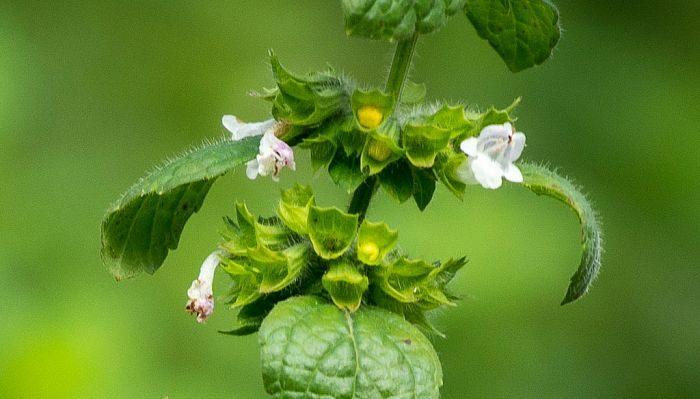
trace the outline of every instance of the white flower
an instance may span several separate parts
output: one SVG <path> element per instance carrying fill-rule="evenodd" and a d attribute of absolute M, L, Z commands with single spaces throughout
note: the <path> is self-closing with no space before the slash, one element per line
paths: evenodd
<path fill-rule="evenodd" d="M 254 160 L 248 161 L 246 173 L 249 179 L 256 179 L 258 175 L 263 176 L 271 176 L 274 181 L 279 181 L 279 175 L 282 169 L 286 166 L 295 171 L 295 163 L 292 148 L 283 141 L 277 138 L 272 131 L 267 131 L 262 137 L 259 148 L 259 153 Z"/>
<path fill-rule="evenodd" d="M 209 316 L 213 313 L 214 305 L 213 291 L 212 287 L 214 275 L 216 268 L 219 264 L 219 256 L 218 252 L 214 252 L 207 257 L 201 266 L 200 273 L 197 279 L 193 281 L 191 286 L 187 292 L 189 299 L 186 305 L 186 310 L 191 314 L 197 314 L 197 323 L 204 323 Z"/>
<path fill-rule="evenodd" d="M 285 166 L 295 171 L 294 155 L 290 146 L 276 137 L 277 132 L 285 125 L 273 119 L 261 122 L 253 123 L 245 123 L 238 120 L 235 116 L 230 115 L 226 115 L 222 118 L 222 122 L 225 128 L 232 133 L 232 140 L 237 141 L 248 137 L 259 136 L 263 136 L 260 142 L 259 153 L 254 160 L 248 161 L 247 166 L 246 174 L 251 181 L 259 176 L 271 176 L 274 181 L 279 181 L 279 175 L 281 171 Z"/>
<path fill-rule="evenodd" d="M 232 115 L 226 115 L 222 117 L 222 124 L 232 135 L 232 140 L 238 141 L 248 137 L 261 136 L 269 130 L 276 130 L 279 124 L 276 120 L 270 119 L 262 122 L 252 123 L 246 123 L 242 122 L 236 117 Z"/>
<path fill-rule="evenodd" d="M 524 180 L 522 174 L 517 166 L 513 164 L 520 156 L 525 146 L 526 136 L 521 132 L 517 132 L 509 122 L 502 125 L 489 125 L 482 130 L 478 138 L 472 137 L 465 140 L 461 143 L 460 148 L 469 158 L 457 168 L 456 172 L 462 181 L 468 184 L 481 184 L 484 188 L 495 189 L 501 187 L 503 177 L 512 182 L 520 183 Z"/>

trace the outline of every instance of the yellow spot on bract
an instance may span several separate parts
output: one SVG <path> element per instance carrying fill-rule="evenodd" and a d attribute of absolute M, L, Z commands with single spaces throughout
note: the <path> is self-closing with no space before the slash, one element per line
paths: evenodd
<path fill-rule="evenodd" d="M 357 112 L 357 117 L 359 122 L 361 126 L 367 129 L 375 129 L 382 123 L 383 119 L 383 115 L 381 111 L 376 107 L 371 105 L 367 105 L 359 108 Z"/>
<path fill-rule="evenodd" d="M 361 245 L 360 250 L 363 256 L 370 262 L 374 262 L 378 260 L 379 256 L 379 249 L 377 245 L 373 242 L 368 242 Z"/>
<path fill-rule="evenodd" d="M 380 162 L 387 160 L 391 156 L 392 152 L 384 143 L 375 140 L 371 140 L 368 147 L 368 155 L 373 159 Z"/>

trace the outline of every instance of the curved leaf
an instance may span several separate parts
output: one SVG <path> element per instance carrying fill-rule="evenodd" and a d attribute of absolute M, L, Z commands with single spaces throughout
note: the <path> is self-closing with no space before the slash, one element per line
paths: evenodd
<path fill-rule="evenodd" d="M 211 186 L 219 176 L 255 157 L 258 152 L 259 138 L 250 138 L 236 142 L 226 139 L 205 145 L 193 150 L 155 170 L 133 185 L 107 212 L 103 219 L 101 228 L 102 246 L 101 253 L 103 261 L 110 271 L 118 280 L 131 277 L 143 271 L 152 274 L 161 266 L 169 251 L 177 247 L 180 235 L 189 217 L 199 210 Z"/>
<path fill-rule="evenodd" d="M 332 398 L 343 399 L 366 398 L 408 398 L 437 399 L 442 382 L 442 372 L 438 357 L 427 338 L 403 318 L 386 310 L 368 306 L 364 306 L 352 314 L 344 312 L 316 297 L 296 297 L 278 304 L 263 322 L 259 334 L 264 385 L 268 393 L 274 398 Z"/>
<path fill-rule="evenodd" d="M 559 14 L 555 6 L 547 0 L 467 0 L 466 13 L 481 38 L 486 39 L 514 73 L 542 63 L 549 58 L 560 37 Z"/>
<path fill-rule="evenodd" d="M 576 212 L 581 224 L 581 239 L 583 251 L 580 264 L 575 274 L 571 277 L 571 281 L 562 305 L 572 302 L 586 294 L 591 284 L 595 279 L 601 266 L 602 244 L 602 235 L 596 214 L 587 199 L 571 181 L 542 166 L 531 164 L 520 164 L 524 177 L 523 185 L 539 195 L 545 195 L 557 199 L 566 204 Z"/>

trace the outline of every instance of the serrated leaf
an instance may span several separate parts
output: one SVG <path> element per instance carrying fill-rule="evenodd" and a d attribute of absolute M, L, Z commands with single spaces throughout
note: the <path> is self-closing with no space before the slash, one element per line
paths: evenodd
<path fill-rule="evenodd" d="M 254 158 L 258 154 L 259 138 L 249 138 L 236 142 L 226 139 L 195 149 L 155 170 L 134 185 L 108 210 L 102 222 L 101 231 L 102 248 L 101 253 L 103 261 L 113 275 L 118 279 L 129 278 L 143 271 L 152 274 L 161 266 L 170 250 L 177 248 L 180 235 L 187 221 L 191 215 L 199 210 L 211 186 L 217 178 L 232 169 Z"/>
<path fill-rule="evenodd" d="M 329 294 L 334 303 L 338 308 L 347 310 L 354 313 L 360 306 L 364 292 L 368 289 L 369 283 L 367 276 L 361 273 L 356 266 L 351 263 L 346 259 L 341 259 L 332 263 L 322 279 L 322 283 L 324 288 Z"/>
<path fill-rule="evenodd" d="M 347 111 L 349 100 L 348 88 L 345 82 L 341 78 L 331 71 L 313 73 L 305 77 L 298 77 L 288 72 L 280 63 L 276 56 L 272 52 L 270 55 L 273 74 L 277 84 L 278 90 L 273 100 L 272 115 L 278 120 L 296 126 L 309 126 L 318 125 L 339 112 Z"/>
<path fill-rule="evenodd" d="M 517 72 L 542 63 L 549 58 L 560 37 L 559 16 L 558 11 L 554 5 L 547 0 L 467 0 L 465 11 L 480 37 L 487 40 L 505 62 L 511 71 Z"/>
<path fill-rule="evenodd" d="M 296 297 L 278 304 L 264 321 L 259 333 L 263 378 L 266 391 L 274 398 L 326 398 L 345 399 L 368 398 L 407 398 L 438 399 L 442 380 L 442 372 L 438 357 L 427 338 L 413 326 L 401 317 L 388 311 L 365 305 L 353 314 L 346 313 L 316 297 Z"/>
<path fill-rule="evenodd" d="M 343 0 L 343 8 L 345 19 L 346 33 L 350 36 L 360 36 L 374 39 L 397 40 L 407 40 L 416 33 L 430 33 L 444 26 L 450 16 L 454 15 L 457 11 L 463 7 L 464 0 Z"/>
<path fill-rule="evenodd" d="M 576 272 L 571 278 L 570 284 L 562 304 L 573 302 L 588 292 L 590 286 L 595 279 L 601 266 L 602 244 L 602 235 L 596 214 L 586 197 L 572 182 L 546 167 L 532 164 L 525 163 L 520 165 L 524 178 L 523 185 L 537 194 L 552 197 L 564 203 L 575 211 L 581 224 L 581 240 L 583 252 L 579 266 Z"/>
<path fill-rule="evenodd" d="M 315 252 L 324 259 L 335 259 L 343 255 L 349 248 L 355 236 L 359 217 L 357 214 L 348 214 L 336 208 L 322 208 L 315 206 L 311 206 L 309 212 L 308 224 L 309 236 L 313 245 Z"/>
<path fill-rule="evenodd" d="M 379 265 L 386 256 L 395 246 L 398 240 L 398 232 L 389 228 L 386 223 L 375 223 L 364 220 L 359 228 L 356 251 L 358 260 L 367 265 Z"/>
<path fill-rule="evenodd" d="M 423 211 L 431 201 L 436 187 L 434 174 L 432 170 L 412 168 L 413 192 L 413 196 L 420 211 Z"/>

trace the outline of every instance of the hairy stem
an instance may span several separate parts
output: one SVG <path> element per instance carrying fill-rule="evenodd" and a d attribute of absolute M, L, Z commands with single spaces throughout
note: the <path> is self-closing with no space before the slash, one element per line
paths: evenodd
<path fill-rule="evenodd" d="M 403 87 L 409 72 L 415 48 L 419 36 L 417 32 L 411 39 L 404 41 L 398 42 L 387 81 L 385 89 L 395 100 L 395 108 L 398 103 L 402 92 Z"/>
<path fill-rule="evenodd" d="M 419 36 L 417 32 L 411 39 L 399 42 L 397 45 L 385 89 L 395 100 L 394 110 L 399 102 L 403 87 L 409 72 L 415 48 Z M 366 216 L 371 200 L 379 185 L 379 182 L 376 176 L 370 176 L 354 192 L 348 209 L 348 213 L 359 214 L 359 221 L 362 222 Z"/>

